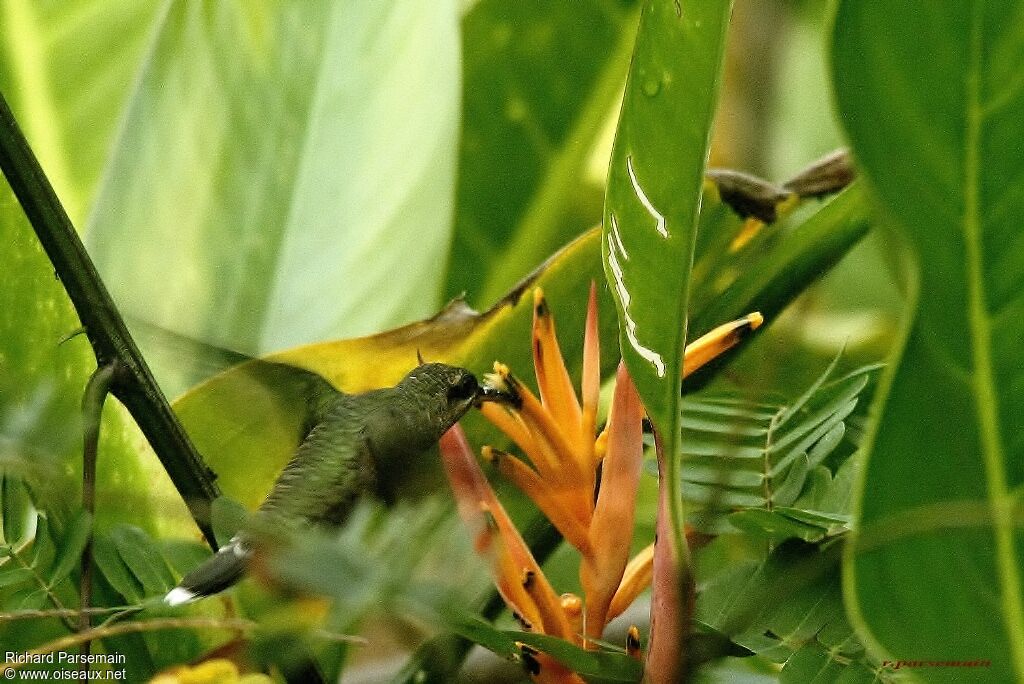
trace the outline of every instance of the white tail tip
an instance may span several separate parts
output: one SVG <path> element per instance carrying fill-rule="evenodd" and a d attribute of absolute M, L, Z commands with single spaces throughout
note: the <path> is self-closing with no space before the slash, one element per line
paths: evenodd
<path fill-rule="evenodd" d="M 195 593 L 182 587 L 177 587 L 168 592 L 163 601 L 170 606 L 176 606 L 184 604 L 198 597 Z"/>

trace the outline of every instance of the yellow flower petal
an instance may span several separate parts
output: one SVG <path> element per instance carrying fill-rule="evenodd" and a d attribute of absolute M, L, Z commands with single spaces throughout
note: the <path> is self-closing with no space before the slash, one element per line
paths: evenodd
<path fill-rule="evenodd" d="M 484 459 L 495 464 L 501 474 L 527 495 L 537 506 L 568 542 L 584 553 L 589 552 L 589 543 L 587 535 L 587 522 L 579 519 L 563 504 L 563 497 L 523 461 L 510 454 L 488 446 L 483 448 L 482 455 Z"/>
<path fill-rule="evenodd" d="M 581 440 L 581 409 L 561 353 L 556 334 L 554 320 L 543 294 L 542 288 L 534 288 L 534 312 L 532 332 L 534 365 L 542 404 L 550 413 L 555 423 L 571 443 L 578 444 Z"/>
<path fill-rule="evenodd" d="M 683 365 L 683 377 L 687 376 L 740 342 L 751 332 L 757 329 L 763 322 L 763 316 L 758 312 L 754 312 L 745 317 L 719 326 L 686 346 Z"/>
<path fill-rule="evenodd" d="M 497 552 L 493 566 L 496 587 L 503 600 L 526 631 L 545 633 L 545 624 L 543 615 L 535 600 L 526 590 L 523 582 L 529 575 L 530 571 L 518 565 L 500 533 L 496 542 Z"/>
<path fill-rule="evenodd" d="M 560 601 L 529 549 L 492 491 L 492 511 L 500 533 L 507 560 L 502 563 L 501 579 L 513 596 L 525 595 L 536 608 L 539 618 L 535 627 L 537 631 L 567 640 L 573 637 L 567 618 L 561 609 Z"/>
<path fill-rule="evenodd" d="M 745 221 L 739 232 L 734 238 L 730 244 L 729 251 L 731 253 L 737 252 L 745 246 L 759 234 L 766 224 L 762 221 L 754 217 L 748 217 Z"/>
<path fill-rule="evenodd" d="M 652 574 L 654 545 L 651 544 L 638 553 L 626 566 L 621 582 L 613 597 L 608 609 L 607 618 L 609 622 L 623 613 L 643 590 L 649 586 Z"/>
<path fill-rule="evenodd" d="M 626 639 L 626 648 L 627 654 L 634 658 L 639 659 L 641 654 L 641 645 L 639 629 L 636 625 L 631 625 L 627 632 Z"/>
<path fill-rule="evenodd" d="M 605 457 L 607 450 L 607 425 L 597 437 L 594 444 L 594 455 L 595 463 L 600 463 Z"/>
<path fill-rule="evenodd" d="M 561 603 L 562 609 L 568 620 L 577 644 L 582 644 L 583 622 L 583 602 L 581 598 L 575 594 L 571 593 L 564 593 L 561 597 Z"/>
<path fill-rule="evenodd" d="M 472 530 L 490 529 L 490 522 L 496 531 L 494 568 L 496 584 L 507 604 L 533 625 L 536 630 L 564 639 L 571 639 L 572 633 L 557 596 L 522 538 L 484 476 L 460 426 L 456 425 L 441 437 L 440 449 L 446 473 L 457 501 L 460 514 Z"/>
<path fill-rule="evenodd" d="M 578 461 L 575 450 L 555 423 L 553 417 L 530 390 L 511 374 L 507 373 L 504 377 L 509 386 L 522 398 L 522 404 L 518 410 L 512 408 L 512 413 L 521 418 L 532 439 L 533 453 L 527 450 L 527 454 L 542 477 L 558 490 L 564 492 L 567 499 L 567 505 L 574 514 L 589 521 L 593 508 L 593 495 L 596 469 L 592 463 L 585 467 Z"/>

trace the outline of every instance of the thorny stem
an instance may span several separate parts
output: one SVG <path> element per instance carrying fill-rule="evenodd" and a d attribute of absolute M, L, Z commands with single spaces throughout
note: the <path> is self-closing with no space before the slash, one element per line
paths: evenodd
<path fill-rule="evenodd" d="M 95 487 L 97 454 L 103 406 L 112 384 L 117 366 L 117 360 L 99 367 L 90 377 L 85 389 L 82 402 L 83 422 L 83 469 L 82 492 L 83 509 L 93 518 L 95 510 Z M 83 610 L 79 618 L 79 631 L 87 631 L 91 625 L 90 615 L 87 611 L 91 604 L 92 584 L 92 532 L 90 531 L 86 544 L 82 551 L 80 579 L 80 606 Z M 81 647 L 82 655 L 89 656 L 91 641 L 84 641 Z M 89 672 L 89 658 L 83 658 L 81 672 Z"/>
<path fill-rule="evenodd" d="M 174 414 L 135 343 L 66 213 L 28 144 L 5 100 L 0 93 L 0 168 L 28 218 L 74 306 L 95 354 L 98 367 L 107 366 L 116 360 L 117 366 L 109 391 L 127 408 L 153 448 L 208 542 L 216 548 L 210 517 L 211 502 L 220 494 L 212 472 L 205 464 Z"/>

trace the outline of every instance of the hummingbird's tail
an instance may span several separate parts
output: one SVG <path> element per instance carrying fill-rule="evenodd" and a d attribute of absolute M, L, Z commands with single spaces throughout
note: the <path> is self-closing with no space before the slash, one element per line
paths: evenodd
<path fill-rule="evenodd" d="M 171 606 L 181 605 L 197 599 L 215 594 L 231 586 L 242 576 L 252 552 L 246 543 L 236 535 L 210 558 L 186 574 L 177 587 L 168 592 L 164 598 L 164 602 Z"/>

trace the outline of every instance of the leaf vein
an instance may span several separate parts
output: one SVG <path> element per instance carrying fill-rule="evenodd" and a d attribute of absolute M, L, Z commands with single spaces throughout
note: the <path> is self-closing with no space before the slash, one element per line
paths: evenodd
<path fill-rule="evenodd" d="M 1004 452 L 1000 436 L 998 400 L 993 369 L 991 323 L 985 299 L 980 193 L 981 162 L 980 158 L 981 128 L 984 116 L 980 92 L 984 43 L 982 34 L 985 6 L 984 0 L 977 0 L 974 6 L 970 33 L 969 68 L 966 87 L 966 130 L 964 150 L 964 230 L 968 292 L 968 319 L 971 332 L 973 373 L 972 387 L 979 424 L 979 433 L 992 515 L 997 557 L 998 580 L 1003 602 L 1002 609 L 1012 660 L 1018 677 L 1024 679 L 1024 609 L 1014 536 L 1012 509 L 1013 500 L 1007 488 Z"/>

